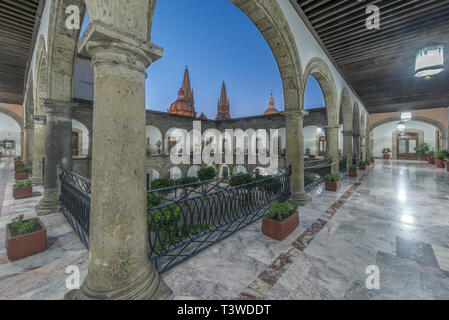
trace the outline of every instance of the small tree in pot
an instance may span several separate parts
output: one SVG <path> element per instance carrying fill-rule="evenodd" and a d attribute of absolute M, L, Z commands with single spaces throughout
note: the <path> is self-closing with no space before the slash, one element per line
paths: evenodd
<path fill-rule="evenodd" d="M 263 234 L 269 237 L 280 241 L 285 239 L 289 235 L 298 227 L 299 223 L 299 214 L 298 210 L 299 206 L 299 203 L 286 201 L 280 203 L 276 201 L 270 204 L 269 209 L 269 215 L 262 220 L 262 230 Z"/>
<path fill-rule="evenodd" d="M 423 143 L 415 147 L 415 151 L 420 157 L 422 162 L 423 161 L 427 161 L 427 157 L 429 153 L 430 149 L 430 145 L 426 143 Z"/>
<path fill-rule="evenodd" d="M 306 148 L 306 156 L 310 157 L 311 153 L 311 149 L 310 148 Z"/>
<path fill-rule="evenodd" d="M 17 181 L 13 187 L 13 198 L 16 200 L 28 198 L 32 198 L 32 180 L 28 179 L 29 180 Z"/>
<path fill-rule="evenodd" d="M 359 169 L 362 170 L 366 170 L 367 168 L 367 163 L 365 161 L 361 161 L 359 164 Z"/>
<path fill-rule="evenodd" d="M 435 151 L 431 150 L 430 149 L 428 159 L 428 163 L 432 165 L 435 165 L 435 161 L 434 152 Z"/>
<path fill-rule="evenodd" d="M 448 155 L 448 151 L 446 150 L 440 150 L 435 153 L 435 159 L 436 168 L 439 168 L 444 169 L 445 167 L 445 159 L 446 159 Z"/>
<path fill-rule="evenodd" d="M 331 191 L 334 192 L 338 191 L 341 185 L 341 177 L 338 175 L 327 175 L 326 178 L 325 188 L 327 191 Z"/>
<path fill-rule="evenodd" d="M 349 167 L 348 176 L 353 177 L 357 177 L 357 167 L 353 165 L 352 165 Z"/>
<path fill-rule="evenodd" d="M 382 152 L 383 154 L 383 156 L 385 160 L 389 160 L 391 156 L 391 149 L 389 148 L 384 148 Z"/>
<path fill-rule="evenodd" d="M 2 157 L 3 150 L 5 149 L 7 140 L 6 138 L 1 140 L 0 141 L 0 157 Z"/>
<path fill-rule="evenodd" d="M 47 232 L 45 227 L 40 219 L 36 218 L 28 220 L 24 220 L 24 216 L 21 215 L 8 224 L 6 228 L 6 248 L 8 259 L 14 261 L 28 257 L 44 251 L 46 248 Z"/>
<path fill-rule="evenodd" d="M 31 170 L 28 168 L 22 168 L 24 169 L 20 169 L 16 170 L 15 175 L 15 179 L 18 180 L 27 180 L 29 177 L 30 172 L 31 174 Z"/>
<path fill-rule="evenodd" d="M 156 145 L 158 149 L 158 154 L 161 154 L 162 141 L 160 140 L 156 142 Z"/>

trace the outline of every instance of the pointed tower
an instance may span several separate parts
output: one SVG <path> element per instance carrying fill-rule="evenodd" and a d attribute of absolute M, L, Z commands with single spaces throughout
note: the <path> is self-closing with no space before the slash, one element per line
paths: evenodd
<path fill-rule="evenodd" d="M 170 106 L 169 113 L 174 114 L 192 117 L 196 117 L 196 114 L 194 106 L 194 94 L 191 88 L 190 78 L 189 74 L 188 67 L 186 67 L 183 80 L 182 86 L 178 93 L 178 99 Z"/>
<path fill-rule="evenodd" d="M 268 115 L 277 114 L 280 112 L 275 108 L 275 102 L 272 93 L 271 94 L 269 101 L 268 109 L 265 111 L 264 115 Z"/>
<path fill-rule="evenodd" d="M 221 95 L 218 104 L 218 111 L 216 120 L 229 120 L 231 119 L 230 112 L 230 104 L 227 95 L 225 82 L 223 82 L 222 86 Z"/>

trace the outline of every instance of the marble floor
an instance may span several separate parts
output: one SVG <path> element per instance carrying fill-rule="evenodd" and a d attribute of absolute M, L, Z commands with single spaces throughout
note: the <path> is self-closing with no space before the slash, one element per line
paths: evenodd
<path fill-rule="evenodd" d="M 340 192 L 323 192 L 315 195 L 312 201 L 300 209 L 300 225 L 285 241 L 279 242 L 266 238 L 261 232 L 260 222 L 251 225 L 166 273 L 162 277 L 173 291 L 172 299 L 449 299 L 449 174 L 424 163 L 387 161 L 379 161 L 358 179 L 344 177 Z M 88 254 L 61 215 L 57 213 L 42 218 L 49 231 L 48 249 L 44 253 L 13 263 L 7 260 L 3 242 L 5 225 L 19 213 L 34 217 L 34 206 L 40 199 L 42 190 L 37 188 L 32 200 L 12 201 L 12 161 L 2 158 L 0 167 L 0 299 L 60 299 L 67 291 L 65 284 L 67 265 L 78 265 L 81 270 L 81 281 L 86 275 Z M 379 272 L 379 289 L 367 289 L 367 268 L 374 266 Z"/>

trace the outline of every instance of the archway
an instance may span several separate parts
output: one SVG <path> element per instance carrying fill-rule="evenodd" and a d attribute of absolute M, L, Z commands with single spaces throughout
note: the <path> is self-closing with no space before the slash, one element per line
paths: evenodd
<path fill-rule="evenodd" d="M 352 123 L 353 131 L 353 156 L 354 158 L 357 163 L 361 160 L 360 153 L 360 137 L 361 133 L 360 126 L 361 119 L 360 118 L 360 110 L 359 106 L 356 102 L 353 109 L 353 119 Z"/>
<path fill-rule="evenodd" d="M 340 101 L 340 122 L 343 126 L 343 154 L 347 159 L 347 167 L 349 168 L 350 165 L 352 165 L 353 147 L 353 110 L 348 89 L 345 87 L 342 91 Z"/>
<path fill-rule="evenodd" d="M 19 156 L 22 150 L 21 135 L 22 130 L 19 121 L 14 117 L 12 112 L 5 112 L 6 109 L 0 107 L 0 140 L 6 139 L 8 142 L 8 146 L 3 151 L 3 156 Z"/>
<path fill-rule="evenodd" d="M 148 155 L 152 155 L 161 154 L 162 152 L 163 144 L 163 140 L 161 131 L 157 127 L 151 126 L 147 126 L 146 131 L 146 139 L 147 153 Z"/>

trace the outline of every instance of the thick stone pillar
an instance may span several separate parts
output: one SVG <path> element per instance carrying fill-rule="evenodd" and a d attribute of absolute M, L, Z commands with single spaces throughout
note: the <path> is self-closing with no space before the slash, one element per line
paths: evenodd
<path fill-rule="evenodd" d="M 92 151 L 93 135 L 91 130 L 88 135 L 88 152 L 87 157 L 91 158 L 92 156 Z"/>
<path fill-rule="evenodd" d="M 286 111 L 286 153 L 287 165 L 290 165 L 292 169 L 291 182 L 291 199 L 304 203 L 310 200 L 306 194 L 304 188 L 304 142 L 303 127 L 304 117 L 309 113 L 305 111 Z"/>
<path fill-rule="evenodd" d="M 347 167 L 349 171 L 349 167 L 353 164 L 353 131 L 343 131 L 344 141 L 343 140 L 344 147 L 343 154 L 347 159 Z"/>
<path fill-rule="evenodd" d="M 25 123 L 24 130 L 24 145 L 22 146 L 23 156 L 23 160 L 25 164 L 28 168 L 32 168 L 32 154 L 33 142 L 34 124 L 30 123 Z"/>
<path fill-rule="evenodd" d="M 339 144 L 338 142 L 340 126 L 329 126 L 327 127 L 328 137 L 328 144 L 329 154 L 328 156 L 331 160 L 333 164 L 332 167 L 332 174 L 339 174 L 339 150 L 338 148 Z"/>
<path fill-rule="evenodd" d="M 33 186 L 39 186 L 43 184 L 43 171 L 44 173 L 43 163 L 45 155 L 45 150 L 46 128 L 46 117 L 42 116 L 33 116 L 34 124 L 33 145 L 32 174 Z"/>
<path fill-rule="evenodd" d="M 446 109 L 447 124 L 446 126 L 447 132 L 447 136 L 446 140 L 447 150 L 449 150 L 449 107 L 447 108 Z"/>
<path fill-rule="evenodd" d="M 353 136 L 353 156 L 356 161 L 357 166 L 361 160 L 360 153 L 360 134 L 356 133 L 354 133 Z"/>
<path fill-rule="evenodd" d="M 146 137 L 145 86 L 146 68 L 153 62 L 161 57 L 163 50 L 147 41 L 141 41 L 127 33 L 118 32 L 110 26 L 94 19 L 80 42 L 80 52 L 91 56 L 95 77 L 93 128 L 92 192 L 90 220 L 89 261 L 88 274 L 80 290 L 70 292 L 65 298 L 70 299 L 102 300 L 143 299 L 161 299 L 169 296 L 170 290 L 161 280 L 156 270 L 148 260 L 146 249 L 147 239 L 146 196 L 145 169 Z M 88 3 L 88 7 L 102 4 L 97 0 Z M 125 4 L 122 9 L 130 10 L 134 7 Z"/>
<path fill-rule="evenodd" d="M 360 138 L 360 149 L 361 157 L 362 161 L 366 161 L 367 159 L 367 151 L 366 140 L 367 140 L 365 135 L 362 135 Z"/>
<path fill-rule="evenodd" d="M 60 207 L 58 187 L 58 181 L 59 165 L 70 171 L 72 170 L 72 108 L 75 103 L 69 102 L 59 101 L 44 99 L 43 104 L 47 114 L 46 139 L 45 152 L 44 187 L 44 195 L 40 202 L 36 207 L 36 212 L 40 215 L 45 215 L 54 213 L 59 211 Z"/>

